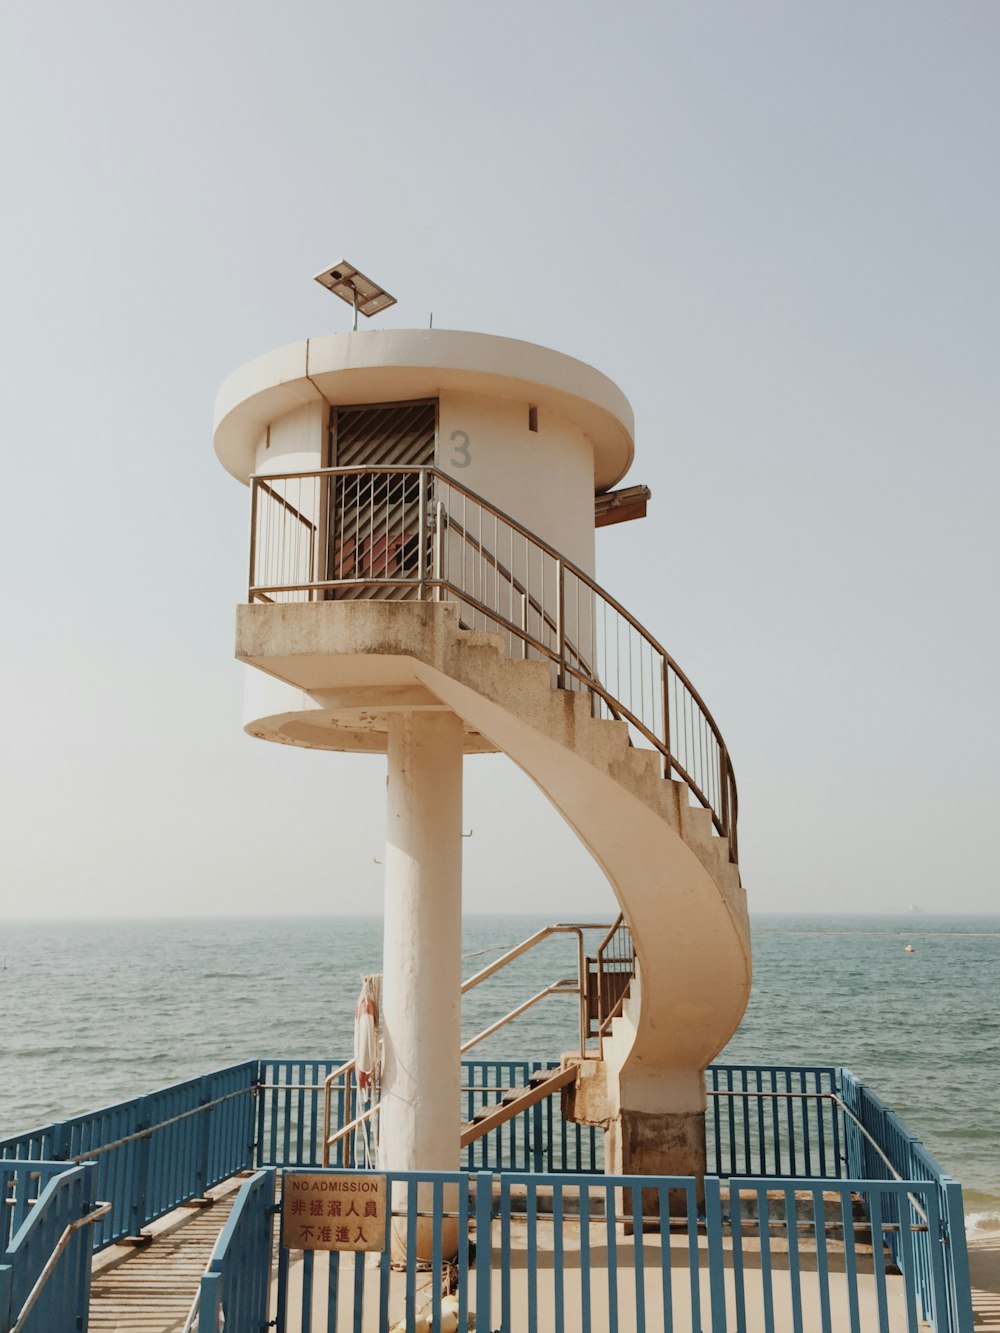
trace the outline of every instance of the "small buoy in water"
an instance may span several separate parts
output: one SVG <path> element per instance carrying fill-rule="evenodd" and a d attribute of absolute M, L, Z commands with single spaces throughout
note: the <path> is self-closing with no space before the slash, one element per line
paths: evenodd
<path fill-rule="evenodd" d="M 911 953 L 916 953 L 915 945 L 909 944 L 904 947 L 904 952 Z"/>

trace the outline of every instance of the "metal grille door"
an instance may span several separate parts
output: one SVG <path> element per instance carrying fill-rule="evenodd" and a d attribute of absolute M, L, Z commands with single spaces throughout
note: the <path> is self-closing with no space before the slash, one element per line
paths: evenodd
<path fill-rule="evenodd" d="M 420 550 L 420 481 L 417 473 L 371 475 L 345 473 L 332 478 L 329 565 L 329 578 L 349 582 L 335 590 L 335 597 L 404 599 L 416 595 L 415 581 L 427 574 L 429 549 Z M 331 423 L 331 464 L 337 468 L 410 466 L 429 467 L 434 463 L 437 405 L 434 400 L 405 404 L 336 408 Z"/>

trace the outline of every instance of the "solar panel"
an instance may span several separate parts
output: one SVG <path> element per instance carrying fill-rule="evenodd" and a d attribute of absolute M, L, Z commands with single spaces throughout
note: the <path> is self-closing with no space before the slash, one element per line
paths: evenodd
<path fill-rule="evenodd" d="M 368 318 L 396 303 L 396 298 L 349 263 L 343 261 L 314 276 L 315 280 Z"/>

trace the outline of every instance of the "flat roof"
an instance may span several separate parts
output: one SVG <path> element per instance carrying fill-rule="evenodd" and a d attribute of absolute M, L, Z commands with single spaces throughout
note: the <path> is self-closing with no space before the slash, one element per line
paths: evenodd
<path fill-rule="evenodd" d="M 214 435 L 216 453 L 227 470 L 246 483 L 253 471 L 257 442 L 267 425 L 306 403 L 322 399 L 333 405 L 437 397 L 446 389 L 515 399 L 550 409 L 575 424 L 594 444 L 596 489 L 603 490 L 618 483 L 630 468 L 634 453 L 634 418 L 629 402 L 615 383 L 591 366 L 556 351 L 527 342 L 490 335 L 447 330 L 378 330 L 314 337 L 279 348 L 241 367 L 227 378 L 217 394 Z"/>

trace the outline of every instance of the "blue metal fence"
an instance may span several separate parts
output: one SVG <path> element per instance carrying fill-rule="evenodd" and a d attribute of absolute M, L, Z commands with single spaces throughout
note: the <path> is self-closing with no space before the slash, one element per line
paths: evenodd
<path fill-rule="evenodd" d="M 260 1061 L 260 1095 L 257 1107 L 256 1166 L 321 1166 L 325 1080 L 345 1062 L 341 1060 L 293 1060 L 267 1059 Z M 463 1166 L 468 1170 L 491 1169 L 598 1172 L 603 1169 L 603 1133 L 598 1129 L 563 1120 L 558 1097 L 534 1105 L 468 1146 L 463 1153 Z M 505 1090 L 526 1085 L 533 1072 L 558 1068 L 558 1062 L 501 1059 L 461 1061 L 462 1116 L 467 1122 L 484 1106 L 498 1101 Z M 335 1130 L 353 1120 L 361 1111 L 355 1088 L 337 1080 L 331 1095 L 331 1130 Z M 331 1165 L 345 1166 L 348 1143 L 345 1138 L 335 1145 Z"/>
<path fill-rule="evenodd" d="M 54 1172 L 51 1163 L 25 1162 L 3 1168 L 5 1185 L 12 1185 L 26 1201 L 35 1198 L 27 1215 L 22 1216 L 0 1256 L 0 1333 L 7 1333 L 21 1317 L 19 1333 L 75 1333 L 85 1326 L 89 1299 L 91 1245 L 84 1222 L 95 1209 L 96 1168 L 92 1165 L 68 1167 L 64 1163 Z M 43 1190 L 35 1197 L 31 1182 L 47 1177 Z"/>
<path fill-rule="evenodd" d="M 800 1178 L 734 1179 L 730 1179 L 728 1200 L 732 1239 L 732 1280 L 728 1303 L 731 1321 L 723 1327 L 763 1327 L 766 1333 L 814 1329 L 819 1333 L 868 1328 L 917 1330 L 919 1320 L 940 1333 L 973 1328 L 971 1323 L 952 1325 L 946 1268 L 939 1243 L 940 1225 L 936 1189 L 932 1183 L 901 1180 L 804 1181 Z"/>
<path fill-rule="evenodd" d="M 232 1211 L 220 1235 L 200 1284 L 198 1304 L 198 1327 L 210 1332 L 224 1327 L 235 1331 L 263 1329 L 267 1326 L 271 1271 L 272 1217 L 274 1213 L 275 1170 L 260 1170 L 242 1186 Z"/>
<path fill-rule="evenodd" d="M 715 1178 L 706 1179 L 704 1210 L 699 1209 L 697 1181 L 688 1177 L 621 1177 L 517 1172 L 441 1173 L 388 1172 L 392 1208 L 375 1268 L 362 1255 L 280 1250 L 277 1319 L 278 1332 L 311 1328 L 315 1318 L 325 1327 L 425 1329 L 465 1328 L 471 1311 L 479 1328 L 507 1333 L 626 1333 L 696 1329 L 714 1333 L 805 1333 L 884 1333 L 923 1326 L 950 1333 L 947 1272 L 940 1248 L 922 1244 L 941 1222 L 932 1181 L 803 1181 L 802 1177 L 732 1178 L 728 1190 Z M 953 1327 L 970 1333 L 971 1320 Z"/>
<path fill-rule="evenodd" d="M 463 1154 L 463 1164 L 466 1170 L 508 1170 L 562 1172 L 599 1172 L 603 1170 L 603 1133 L 599 1129 L 563 1120 L 559 1097 L 549 1097 L 516 1116 L 497 1129 L 468 1145 Z M 526 1085 L 534 1073 L 560 1068 L 558 1061 L 496 1060 L 464 1060 L 462 1064 L 462 1119 L 470 1122 L 482 1107 L 498 1102 L 505 1089 Z"/>
<path fill-rule="evenodd" d="M 843 1168 L 843 1124 L 837 1101 L 837 1071 L 834 1067 L 715 1065 L 706 1072 L 707 1109 L 706 1136 L 708 1170 L 718 1176 L 771 1174 L 806 1178 L 840 1176 Z"/>
<path fill-rule="evenodd" d="M 5 1250 L 51 1179 L 67 1171 L 67 1163 L 38 1161 L 18 1162 L 0 1161 L 0 1254 Z"/>
<path fill-rule="evenodd" d="M 896 1176 L 928 1183 L 934 1190 L 937 1223 L 921 1241 L 924 1267 L 931 1267 L 932 1252 L 942 1251 L 948 1295 L 947 1310 L 939 1314 L 941 1328 L 961 1331 L 972 1326 L 971 1298 L 961 1185 L 948 1176 L 919 1140 L 884 1102 L 847 1069 L 840 1069 L 840 1094 L 845 1111 L 846 1173 L 850 1176 L 861 1175 L 885 1181 Z M 894 1261 L 898 1256 L 895 1242 L 892 1249 Z"/>
<path fill-rule="evenodd" d="M 259 1062 L 259 1098 L 257 1106 L 256 1145 L 256 1166 L 318 1166 L 322 1164 L 323 1142 L 324 1080 L 344 1063 L 344 1059 L 324 1060 L 293 1060 L 268 1058 Z M 356 1092 L 340 1083 L 333 1093 L 333 1114 L 331 1125 L 335 1129 L 349 1122 L 355 1114 Z"/>
<path fill-rule="evenodd" d="M 67 1163 L 94 1161 L 97 1167 L 96 1194 L 113 1205 L 107 1215 L 93 1227 L 93 1248 L 100 1249 L 138 1231 L 147 1224 L 252 1164 L 258 1062 L 252 1061 L 180 1083 L 139 1098 L 0 1142 L 0 1161 L 25 1160 L 40 1155 Z"/>
<path fill-rule="evenodd" d="M 794 1266 L 807 1251 L 821 1267 L 824 1243 L 839 1228 L 845 1238 L 847 1201 L 852 1191 L 862 1200 L 852 1222 L 885 1239 L 886 1264 L 901 1269 L 920 1310 L 940 1333 L 965 1333 L 972 1325 L 961 1191 L 893 1112 L 848 1071 L 825 1067 L 714 1065 L 708 1072 L 706 1213 L 698 1222 L 703 1250 L 716 1200 L 722 1229 L 731 1228 L 733 1247 L 757 1224 L 756 1246 L 763 1253 L 776 1228 Z M 251 1165 L 316 1168 L 322 1159 L 324 1080 L 341 1062 L 317 1060 L 246 1062 L 112 1107 L 0 1142 L 0 1183 L 8 1201 L 0 1246 L 20 1244 L 17 1274 L 51 1237 L 43 1218 L 60 1216 L 61 1203 L 41 1206 L 41 1196 L 62 1199 L 65 1183 L 50 1193 L 72 1164 L 91 1160 L 89 1198 L 109 1201 L 109 1215 L 92 1227 L 93 1247 L 99 1250 Z M 498 1205 L 501 1224 L 538 1233 L 549 1226 L 564 1269 L 590 1262 L 579 1249 L 572 1260 L 559 1228 L 583 1210 L 584 1230 L 608 1223 L 609 1191 L 631 1189 L 621 1178 L 600 1178 L 602 1143 L 598 1130 L 562 1122 L 558 1098 L 531 1107 L 464 1151 L 467 1214 L 493 1226 L 481 1189 L 493 1190 L 494 1172 L 504 1174 Z M 510 1060 L 465 1060 L 462 1069 L 464 1119 L 552 1063 Z M 357 1112 L 354 1090 L 346 1086 L 333 1095 L 332 1127 L 348 1122 Z M 614 1205 L 620 1225 L 635 1232 L 635 1192 Z M 2 1278 L 10 1307 L 16 1266 L 6 1263 Z M 536 1291 L 549 1290 L 554 1279 L 539 1270 L 532 1279 Z M 645 1285 L 635 1288 L 631 1318 L 647 1299 Z M 773 1213 L 762 1232 L 749 1205 Z M 813 1249 L 797 1247 L 802 1227 L 811 1232 Z M 621 1261 L 648 1270 L 644 1252 Z M 656 1191 L 675 1187 L 651 1178 L 642 1187 Z M 523 1222 L 513 1204 L 518 1190 L 526 1202 Z M 731 1206 L 719 1185 L 728 1179 L 736 1201 Z M 817 1230 L 820 1197 L 827 1211 L 821 1236 Z M 341 1290 L 346 1280 L 334 1263 L 332 1282 Z M 34 1226 L 27 1241 L 19 1239 L 27 1222 Z M 787 1318 L 798 1320 L 792 1295 Z M 795 1222 L 789 1190 L 797 1194 Z M 869 1182 L 882 1182 L 875 1198 Z M 821 1300 L 815 1317 L 826 1319 Z"/>
<path fill-rule="evenodd" d="M 495 1246 L 489 1253 L 499 1272 L 499 1311 L 500 1333 L 548 1328 L 599 1333 L 661 1328 L 724 1329 L 715 1316 L 722 1303 L 723 1271 L 721 1215 L 713 1215 L 708 1226 L 699 1212 L 697 1183 L 693 1177 L 616 1176 L 602 1177 L 513 1173 L 500 1176 Z"/>
<path fill-rule="evenodd" d="M 391 1209 L 387 1212 L 383 1247 L 376 1268 L 368 1264 L 369 1255 L 307 1250 L 295 1252 L 280 1247 L 277 1289 L 277 1333 L 321 1326 L 329 1329 L 375 1327 L 383 1331 L 402 1316 L 413 1330 L 418 1310 L 429 1318 L 435 1331 L 442 1327 L 447 1288 L 454 1294 L 458 1328 L 466 1329 L 470 1309 L 488 1312 L 476 1325 L 488 1333 L 492 1263 L 490 1243 L 493 1176 L 489 1173 L 379 1172 L 386 1177 Z M 400 1263 L 402 1256 L 419 1254 L 421 1262 Z M 320 1174 L 334 1176 L 344 1173 L 334 1169 Z M 486 1248 L 479 1248 L 479 1236 L 486 1236 Z"/>

